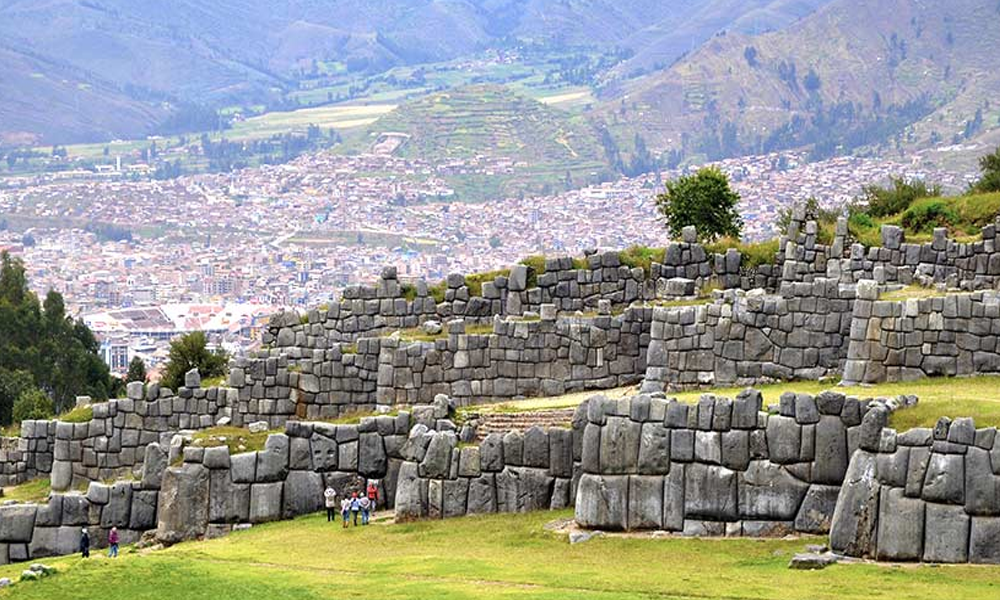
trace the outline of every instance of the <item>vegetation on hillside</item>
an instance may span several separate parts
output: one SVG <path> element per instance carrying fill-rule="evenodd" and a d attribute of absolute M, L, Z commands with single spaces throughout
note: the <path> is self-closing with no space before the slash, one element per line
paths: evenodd
<path fill-rule="evenodd" d="M 883 224 L 901 225 L 913 241 L 928 239 L 934 228 L 943 227 L 948 229 L 950 235 L 959 239 L 967 239 L 979 235 L 982 227 L 992 223 L 1000 213 L 1000 189 L 993 190 L 994 182 L 1000 182 L 1000 148 L 980 160 L 981 176 L 963 196 L 943 197 L 940 186 L 917 180 L 911 181 L 895 178 L 888 187 L 873 185 L 866 186 L 861 194 L 848 208 L 848 225 L 851 236 L 867 246 L 881 245 L 880 231 Z"/>
<path fill-rule="evenodd" d="M 196 331 L 181 336 L 171 342 L 167 362 L 160 382 L 163 386 L 175 390 L 183 386 L 186 373 L 193 368 L 197 368 L 202 378 L 218 377 L 226 373 L 229 358 L 226 352 L 221 349 L 209 351 L 207 347 L 208 341 L 204 332 Z"/>
<path fill-rule="evenodd" d="M 37 414 L 63 411 L 73 406 L 77 395 L 88 395 L 97 400 L 106 399 L 120 390 L 122 382 L 110 375 L 107 367 L 98 354 L 99 345 L 93 334 L 82 321 L 67 316 L 62 296 L 51 290 L 41 303 L 29 287 L 22 261 L 4 252 L 0 257 L 0 424 L 6 425 L 12 423 L 14 406 L 20 401 L 22 414 Z M 39 392 L 51 403 L 40 400 Z"/>

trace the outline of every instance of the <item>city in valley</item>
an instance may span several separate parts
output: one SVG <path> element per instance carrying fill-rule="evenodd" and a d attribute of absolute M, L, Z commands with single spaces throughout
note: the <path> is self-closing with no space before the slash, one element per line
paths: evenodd
<path fill-rule="evenodd" d="M 350 156 L 318 151 L 285 164 L 248 168 L 230 173 L 192 175 L 169 180 L 126 178 L 112 168 L 73 176 L 42 175 L 0 180 L 0 210 L 9 226 L 0 233 L 0 248 L 24 259 L 33 288 L 41 295 L 51 288 L 64 294 L 70 312 L 83 318 L 103 342 L 102 351 L 113 370 L 121 373 L 136 354 L 153 367 L 163 360 L 169 340 L 183 331 L 211 331 L 214 342 L 238 354 L 257 346 L 261 327 L 278 308 L 315 306 L 333 300 L 346 285 L 375 281 L 383 265 L 396 265 L 403 280 L 440 281 L 452 272 L 470 273 L 504 268 L 530 255 L 579 256 L 585 250 L 663 244 L 668 237 L 654 203 L 666 180 L 684 172 L 664 172 L 620 179 L 547 196 L 507 197 L 477 203 L 452 201 L 443 174 L 496 174 L 512 168 L 510 162 L 484 159 L 437 165 L 375 153 Z M 778 212 L 811 197 L 827 207 L 842 209 L 869 183 L 884 183 L 894 177 L 932 180 L 952 189 L 962 189 L 975 173 L 952 173 L 883 160 L 844 156 L 810 163 L 803 154 L 790 152 L 722 160 L 718 163 L 740 195 L 745 239 L 776 237 Z M 13 221 L 28 225 L 15 232 L 8 224 Z"/>

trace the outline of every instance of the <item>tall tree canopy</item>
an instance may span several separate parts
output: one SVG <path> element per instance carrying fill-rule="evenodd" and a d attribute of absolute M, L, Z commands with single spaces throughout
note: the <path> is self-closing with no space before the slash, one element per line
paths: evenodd
<path fill-rule="evenodd" d="M 728 178 L 723 172 L 716 168 L 702 168 L 695 174 L 681 177 L 666 183 L 666 191 L 658 196 L 656 202 L 659 210 L 665 219 L 669 232 L 675 237 L 680 236 L 682 228 L 694 225 L 701 239 L 714 239 L 720 237 L 739 237 L 742 226 L 742 220 L 737 210 L 737 205 L 741 197 L 730 188 Z"/>
<path fill-rule="evenodd" d="M 99 343 L 83 322 L 67 316 L 62 295 L 50 290 L 42 303 L 29 288 L 24 266 L 21 261 L 4 252 L 0 257 L 0 422 L 6 424 L 11 422 L 13 403 L 22 395 L 36 388 L 52 399 L 56 412 L 72 408 L 76 395 L 88 395 L 97 400 L 107 399 L 113 382 L 108 368 L 99 355 Z"/>

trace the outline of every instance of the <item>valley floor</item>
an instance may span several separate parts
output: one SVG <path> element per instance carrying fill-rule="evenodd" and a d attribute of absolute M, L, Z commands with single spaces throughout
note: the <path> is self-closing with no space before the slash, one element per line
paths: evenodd
<path fill-rule="evenodd" d="M 971 600 L 1000 597 L 1000 567 L 839 564 L 820 572 L 787 570 L 788 559 L 808 543 L 823 543 L 823 537 L 785 540 L 646 538 L 606 537 L 570 546 L 565 537 L 544 530 L 545 523 L 572 515 L 567 511 L 513 515 L 499 515 L 397 525 L 387 522 L 345 530 L 317 515 L 261 526 L 214 541 L 185 543 L 164 550 L 139 553 L 128 547 L 116 561 L 97 556 L 85 561 L 77 557 L 44 560 L 59 572 L 41 581 L 20 583 L 0 593 L 0 597 L 49 600 L 87 598 L 142 600 L 173 598 L 219 600 L 368 598 L 373 599 L 525 598 L 790 599 L 961 598 Z M 0 567 L 0 576 L 15 577 L 26 565 Z"/>

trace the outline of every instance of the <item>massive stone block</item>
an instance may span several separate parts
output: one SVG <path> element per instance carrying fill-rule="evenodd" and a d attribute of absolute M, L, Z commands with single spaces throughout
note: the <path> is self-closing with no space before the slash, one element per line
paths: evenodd
<path fill-rule="evenodd" d="M 776 520 L 787 521 L 795 519 L 809 486 L 791 475 L 782 467 L 768 461 L 752 460 L 746 472 L 741 474 L 739 481 L 739 517 L 754 520 Z"/>
<path fill-rule="evenodd" d="M 32 541 L 32 531 L 35 526 L 37 506 L 29 504 L 13 504 L 15 505 L 0 506 L 0 542 L 6 542 L 10 543 L 19 542 L 23 543 Z"/>
<path fill-rule="evenodd" d="M 497 512 L 497 501 L 495 475 L 492 473 L 484 473 L 476 478 L 470 479 L 468 492 L 467 511 L 468 514 L 485 514 Z"/>
<path fill-rule="evenodd" d="M 309 471 L 291 471 L 284 482 L 282 516 L 287 519 L 293 517 L 318 511 L 322 509 L 324 505 L 323 493 L 324 489 L 322 474 Z"/>
<path fill-rule="evenodd" d="M 670 430 L 661 423 L 657 422 L 642 423 L 638 461 L 638 473 L 646 475 L 662 475 L 668 473 L 670 468 Z"/>
<path fill-rule="evenodd" d="M 607 422 L 600 434 L 600 471 L 605 474 L 624 474 L 636 472 L 637 467 L 640 435 L 640 425 L 625 417 L 608 417 Z"/>
<path fill-rule="evenodd" d="M 970 525 L 970 518 L 964 511 L 962 507 L 931 503 L 927 503 L 925 509 L 925 532 L 923 548 L 923 560 L 927 562 L 952 563 L 963 563 L 968 561 Z"/>
<path fill-rule="evenodd" d="M 249 520 L 253 523 L 260 523 L 280 519 L 282 514 L 282 496 L 284 483 L 279 481 L 270 483 L 256 483 L 251 486 L 250 497 Z"/>
<path fill-rule="evenodd" d="M 660 476 L 630 476 L 629 480 L 627 521 L 629 529 L 661 529 L 663 524 L 664 477 Z"/>
<path fill-rule="evenodd" d="M 179 466 L 168 468 L 164 474 L 159 501 L 158 519 L 156 536 L 159 541 L 170 544 L 203 536 L 207 528 L 209 507 L 209 470 L 200 464 L 192 463 L 185 463 Z"/>
<path fill-rule="evenodd" d="M 715 465 L 706 465 L 699 463 L 693 463 L 686 466 L 685 473 L 685 514 L 687 518 L 699 518 L 717 521 L 734 521 L 738 519 L 737 482 L 736 473 L 727 468 Z"/>
<path fill-rule="evenodd" d="M 1000 564 L 1000 517 L 972 517 L 969 550 L 969 562 L 975 563 Z"/>
<path fill-rule="evenodd" d="M 849 458 L 847 454 L 847 433 L 842 421 L 839 416 L 832 416 L 824 414 L 820 418 L 815 430 L 815 461 L 812 473 L 814 483 L 839 485 L 842 481 L 847 468 Z"/>
<path fill-rule="evenodd" d="M 900 561 L 919 560 L 923 554 L 925 503 L 920 500 L 905 497 L 903 488 L 893 488 L 882 486 L 880 496 L 879 519 L 877 537 L 877 552 L 876 557 L 880 560 Z"/>
<path fill-rule="evenodd" d="M 498 512 L 525 512 L 548 509 L 550 505 L 553 486 L 553 478 L 549 476 L 547 470 L 524 467 L 508 467 L 496 475 L 497 499 Z"/>
<path fill-rule="evenodd" d="M 881 486 L 876 478 L 876 458 L 874 454 L 863 450 L 858 450 L 854 454 L 849 465 L 832 520 L 830 536 L 830 545 L 834 551 L 852 556 L 873 557 L 876 549 L 876 528 L 878 520 L 878 503 Z"/>
<path fill-rule="evenodd" d="M 397 479 L 395 501 L 396 521 L 405 521 L 417 519 L 425 517 L 428 498 L 427 480 L 419 477 L 417 463 L 406 461 L 400 467 L 399 474 Z"/>
<path fill-rule="evenodd" d="M 829 532 L 838 497 L 840 492 L 840 487 L 814 484 L 809 489 L 801 503 L 798 513 L 795 518 L 794 525 L 795 530 L 806 533 L 824 534 Z"/>
<path fill-rule="evenodd" d="M 577 523 L 586 528 L 613 530 L 628 530 L 628 476 L 616 475 L 603 476 L 585 473 L 581 476 L 577 493 L 575 511 L 575 519 Z"/>

